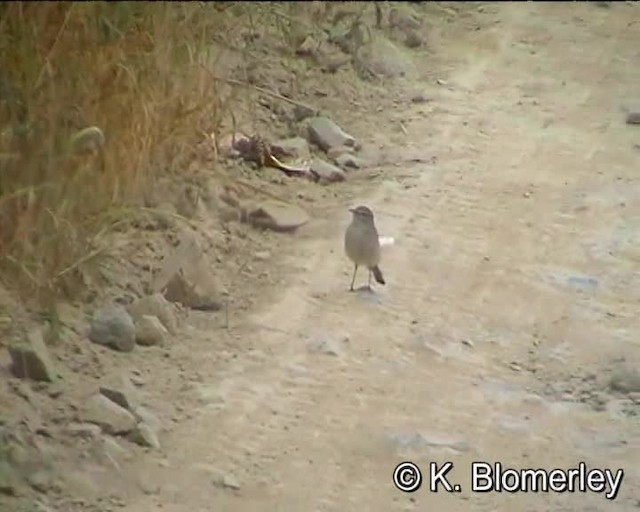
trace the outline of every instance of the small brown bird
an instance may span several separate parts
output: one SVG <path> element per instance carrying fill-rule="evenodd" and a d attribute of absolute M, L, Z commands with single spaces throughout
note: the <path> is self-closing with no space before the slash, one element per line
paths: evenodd
<path fill-rule="evenodd" d="M 382 273 L 379 267 L 380 257 L 380 245 L 379 236 L 375 225 L 373 212 L 366 206 L 359 206 L 354 209 L 349 209 L 352 213 L 352 221 L 346 230 L 345 239 L 345 251 L 350 260 L 354 263 L 354 271 L 350 287 L 350 291 L 354 290 L 354 284 L 357 271 L 359 266 L 365 266 L 369 269 L 368 282 L 368 288 L 371 289 L 371 277 L 372 273 L 378 283 L 384 285 L 386 284 Z"/>

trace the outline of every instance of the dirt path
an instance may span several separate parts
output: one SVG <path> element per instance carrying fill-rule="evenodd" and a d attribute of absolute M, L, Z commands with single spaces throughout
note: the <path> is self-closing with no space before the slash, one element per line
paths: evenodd
<path fill-rule="evenodd" d="M 640 495 L 640 425 L 624 400 L 604 392 L 611 365 L 618 357 L 638 357 L 637 318 L 640 293 L 638 234 L 640 226 L 639 131 L 625 124 L 621 106 L 635 94 L 640 80 L 640 8 L 618 3 L 608 9 L 589 4 L 487 4 L 477 16 L 483 30 L 443 33 L 435 53 L 448 68 L 428 116 L 415 105 L 403 113 L 410 150 L 436 163 L 386 171 L 374 192 L 351 202 L 371 205 L 381 234 L 395 236 L 396 244 L 385 251 L 382 266 L 389 284 L 373 293 L 347 293 L 350 268 L 342 253 L 342 235 L 349 218 L 345 203 L 307 239 L 296 244 L 286 285 L 234 330 L 239 344 L 247 349 L 223 365 L 202 366 L 203 380 L 192 385 L 201 400 L 191 419 L 175 428 L 164 444 L 164 457 L 141 468 L 159 487 L 159 493 L 128 498 L 124 511 L 311 510 L 326 511 L 448 510 L 633 510 Z M 590 467 L 626 470 L 620 495 L 611 503 L 601 494 L 470 493 L 470 463 L 501 461 L 506 467 L 569 468 L 584 460 Z M 403 494 L 392 486 L 392 471 L 401 460 L 412 460 L 425 469 L 430 461 L 455 463 L 450 478 L 463 486 L 461 494 L 429 493 L 427 481 L 415 494 Z M 224 474 L 235 489 L 214 485 L 216 471 Z M 206 332 L 199 333 L 213 352 L 222 350 Z"/>

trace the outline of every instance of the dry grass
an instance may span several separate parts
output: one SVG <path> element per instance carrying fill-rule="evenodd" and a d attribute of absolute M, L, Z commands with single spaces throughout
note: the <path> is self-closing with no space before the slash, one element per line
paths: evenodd
<path fill-rule="evenodd" d="M 142 192 L 159 172 L 166 172 L 222 115 L 220 97 L 210 76 L 216 60 L 209 44 L 225 30 L 225 16 L 211 4 L 191 3 L 103 2 L 11 2 L 0 5 L 0 278 L 33 298 L 72 295 L 83 286 L 83 272 L 103 250 L 99 237 L 128 210 L 122 206 L 139 204 Z M 91 125 L 101 128 L 106 140 L 99 150 L 79 155 L 69 143 L 74 133 Z"/>

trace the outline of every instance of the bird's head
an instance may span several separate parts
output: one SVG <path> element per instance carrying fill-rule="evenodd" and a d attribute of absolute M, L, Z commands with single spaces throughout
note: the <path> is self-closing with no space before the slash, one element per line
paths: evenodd
<path fill-rule="evenodd" d="M 373 213 L 371 209 L 363 205 L 361 205 L 354 208 L 350 208 L 349 211 L 352 212 L 354 218 L 369 219 L 373 219 Z"/>

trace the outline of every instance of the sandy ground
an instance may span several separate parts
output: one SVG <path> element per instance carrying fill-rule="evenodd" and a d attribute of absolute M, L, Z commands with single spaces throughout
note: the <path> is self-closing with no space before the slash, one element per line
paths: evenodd
<path fill-rule="evenodd" d="M 219 316 L 193 315 L 185 336 L 182 363 L 195 376 L 186 387 L 191 400 L 176 405 L 187 417 L 163 437 L 163 449 L 128 464 L 122 478 L 140 474 L 144 485 L 124 498 L 120 509 L 128 512 L 281 511 L 373 511 L 437 509 L 451 511 L 631 511 L 640 506 L 640 429 L 638 404 L 607 390 L 608 376 L 622 360 L 640 362 L 638 339 L 640 233 L 640 130 L 624 123 L 624 107 L 640 97 L 640 7 L 625 2 L 603 7 L 590 3 L 528 3 L 482 4 L 468 23 L 446 26 L 430 35 L 432 59 L 417 64 L 431 67 L 441 80 L 429 85 L 432 101 L 422 104 L 403 103 L 359 120 L 359 138 L 383 144 L 389 160 L 413 157 L 423 161 L 382 168 L 374 180 L 364 173 L 335 188 L 335 196 L 316 207 L 324 212 L 295 237 L 283 237 L 287 255 L 277 268 L 286 268 L 278 287 L 259 292 L 250 311 L 233 315 L 229 330 L 221 329 Z M 583 461 L 591 468 L 624 469 L 625 477 L 615 501 L 596 493 L 472 493 L 469 487 L 472 461 L 500 462 L 508 468 L 571 468 Z M 374 210 L 380 234 L 395 238 L 395 244 L 384 248 L 382 267 L 388 286 L 348 293 L 351 266 L 342 252 L 344 231 L 350 219 L 347 207 L 364 203 Z M 410 495 L 393 486 L 393 468 L 407 459 L 425 470 L 423 487 Z M 463 488 L 458 493 L 429 492 L 428 463 L 454 462 L 448 477 Z M 175 378 L 170 369 L 158 380 Z"/>
<path fill-rule="evenodd" d="M 284 287 L 258 299 L 259 306 L 234 327 L 235 338 L 246 349 L 221 364 L 208 365 L 209 351 L 221 351 L 212 332 L 197 331 L 207 342 L 201 356 L 203 378 L 193 386 L 202 398 L 190 420 L 178 426 L 165 442 L 164 455 L 140 467 L 159 490 L 128 499 L 124 511 L 299 510 L 337 511 L 420 510 L 428 506 L 447 511 L 540 510 L 636 510 L 640 496 L 640 428 L 636 408 L 630 412 L 619 397 L 607 395 L 601 408 L 579 398 L 606 389 L 606 378 L 615 360 L 638 358 L 640 184 L 638 170 L 640 131 L 624 123 L 623 106 L 639 94 L 640 8 L 623 3 L 604 8 L 591 4 L 507 3 L 482 6 L 476 16 L 484 31 L 451 30 L 435 39 L 442 73 L 434 107 L 408 106 L 401 111 L 407 133 L 402 151 L 433 162 L 385 169 L 373 184 L 365 179 L 348 184 L 352 197 L 339 197 L 326 215 L 293 244 L 286 263 L 290 271 Z M 594 493 L 471 493 L 470 466 L 473 461 L 501 462 L 510 468 L 571 468 L 583 460 L 590 468 L 625 469 L 624 481 L 615 501 Z M 343 233 L 350 218 L 346 206 L 368 204 L 376 214 L 379 231 L 397 240 L 384 250 L 382 267 L 389 283 L 373 292 L 347 293 L 351 268 L 342 253 Z M 429 479 L 413 494 L 400 493 L 391 482 L 394 468 L 402 460 L 411 460 L 428 472 L 428 462 L 454 462 L 449 478 L 463 487 L 460 493 L 429 492 Z M 384 114 L 371 116 L 379 130 L 372 139 L 393 140 L 398 129 Z M 226 474 L 227 486 L 216 484 L 216 473 Z"/>
<path fill-rule="evenodd" d="M 437 93 L 437 109 L 410 108 L 402 113 L 407 131 L 405 150 L 435 163 L 385 170 L 375 185 L 349 184 L 356 196 L 342 205 L 362 203 L 374 208 L 381 233 L 395 237 L 396 245 L 385 249 L 383 265 L 389 284 L 370 293 L 347 293 L 350 268 L 340 249 L 349 213 L 339 205 L 309 236 L 293 245 L 285 287 L 260 301 L 261 306 L 235 328 L 236 338 L 249 348 L 228 364 L 208 367 L 196 387 L 204 398 L 191 419 L 174 430 L 165 444 L 166 455 L 157 467 L 144 467 L 160 491 L 127 502 L 126 511 L 285 510 L 418 510 L 429 505 L 444 510 L 633 510 L 640 495 L 640 430 L 636 415 L 626 414 L 614 396 L 598 409 L 563 392 L 563 383 L 582 382 L 597 389 L 616 358 L 637 356 L 638 252 L 638 131 L 624 124 L 621 107 L 636 94 L 640 76 L 640 13 L 637 6 L 527 4 L 489 5 L 477 16 L 492 29 L 443 35 L 437 52 L 447 69 Z M 497 461 L 514 468 L 571 468 L 583 460 L 589 467 L 625 469 L 621 492 L 613 502 L 595 493 L 473 493 L 468 489 L 472 461 Z M 405 495 L 392 486 L 393 468 L 407 459 L 427 470 L 428 462 L 454 462 L 450 479 L 462 485 L 461 493 L 429 493 L 427 476 L 420 491 Z M 379 139 L 391 138 L 397 128 L 392 123 L 377 122 Z M 207 330 L 199 332 L 213 352 L 220 349 Z M 215 485 L 215 472 L 226 475 L 228 487 Z M 337 355 L 325 354 L 321 347 L 331 347 Z"/>

